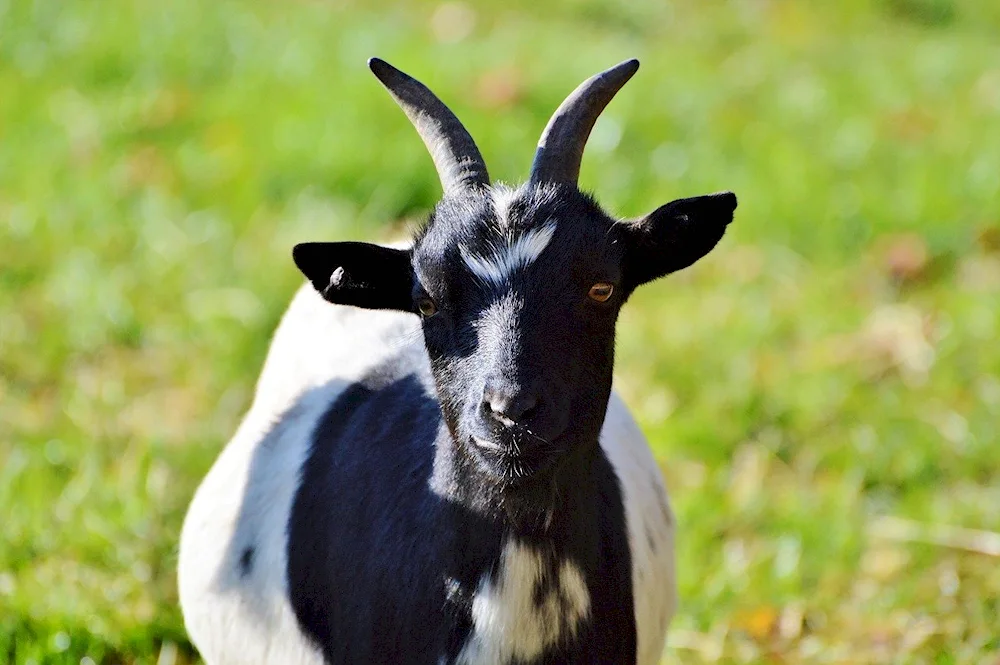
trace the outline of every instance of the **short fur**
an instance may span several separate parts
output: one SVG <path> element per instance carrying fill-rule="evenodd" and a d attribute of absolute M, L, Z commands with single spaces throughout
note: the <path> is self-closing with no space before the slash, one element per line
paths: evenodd
<path fill-rule="evenodd" d="M 210 665 L 225 663 L 605 663 L 656 663 L 674 607 L 673 520 L 662 480 L 642 434 L 612 389 L 616 316 L 635 287 L 698 261 L 721 238 L 737 204 L 731 193 L 677 200 L 634 222 L 616 221 L 571 183 L 531 182 L 519 188 L 452 185 L 410 248 L 389 248 L 363 243 L 311 243 L 295 247 L 294 259 L 311 284 L 296 297 L 275 335 L 251 410 L 195 495 L 183 528 L 180 555 L 180 591 L 185 620 L 193 639 Z M 603 303 L 588 297 L 592 284 L 612 284 L 612 296 Z M 449 155 L 439 149 L 434 161 L 449 166 Z"/>

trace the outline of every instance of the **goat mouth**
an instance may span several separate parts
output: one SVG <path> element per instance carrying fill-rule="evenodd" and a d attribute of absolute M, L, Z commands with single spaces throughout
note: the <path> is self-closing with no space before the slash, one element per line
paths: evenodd
<path fill-rule="evenodd" d="M 503 436 L 485 438 L 477 436 L 471 436 L 474 445 L 480 452 L 499 457 L 527 459 L 537 457 L 540 452 L 537 443 L 529 440 L 519 440 L 514 437 L 501 437 Z"/>
<path fill-rule="evenodd" d="M 506 482 L 514 482 L 525 480 L 546 468 L 552 457 L 550 446 L 539 447 L 536 442 L 526 442 L 519 445 L 516 439 L 507 440 L 472 436 L 471 441 L 479 459 L 490 473 Z"/>
<path fill-rule="evenodd" d="M 511 454 L 513 451 L 509 448 L 498 443 L 477 437 L 473 436 L 472 439 L 474 443 L 479 449 L 487 451 L 494 454 Z"/>

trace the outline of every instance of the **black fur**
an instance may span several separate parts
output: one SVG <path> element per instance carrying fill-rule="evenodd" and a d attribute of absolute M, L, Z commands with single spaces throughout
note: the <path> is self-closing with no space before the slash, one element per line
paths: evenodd
<path fill-rule="evenodd" d="M 297 266 L 310 281 L 316 290 L 332 302 L 366 308 L 413 311 L 411 298 L 412 284 L 410 264 L 410 252 L 377 246 L 367 243 L 342 242 L 338 243 L 302 243 L 293 248 L 293 258 Z"/>
<path fill-rule="evenodd" d="M 591 600 L 591 617 L 579 626 L 575 638 L 541 655 L 541 663 L 634 663 L 636 638 L 627 534 L 620 490 L 612 469 L 597 445 L 582 447 L 563 460 L 550 479 L 563 489 L 551 503 L 551 527 L 531 519 L 522 522 L 471 507 L 448 488 L 461 486 L 472 493 L 459 460 L 448 454 L 450 435 L 444 426 L 427 377 L 409 374 L 401 359 L 347 389 L 331 407 L 317 428 L 288 525 L 288 579 L 292 605 L 301 626 L 331 663 L 438 663 L 442 657 L 451 663 L 471 635 L 471 599 L 483 576 L 496 572 L 505 540 L 511 537 L 553 554 L 547 562 L 554 570 L 562 561 L 571 560 L 583 571 Z"/>
<path fill-rule="evenodd" d="M 457 657 L 472 631 L 471 604 L 480 579 L 496 571 L 505 542 L 512 537 L 546 552 L 549 575 L 535 594 L 544 597 L 561 562 L 572 561 L 585 575 L 592 614 L 571 639 L 539 657 L 545 663 L 634 663 L 636 638 L 630 554 L 620 487 L 598 440 L 610 396 L 616 319 L 623 304 L 638 285 L 690 265 L 716 245 L 732 218 L 736 197 L 729 193 L 674 201 L 637 222 L 621 223 L 607 215 L 592 198 L 567 185 L 528 185 L 499 213 L 488 191 L 476 190 L 442 200 L 410 251 L 390 250 L 360 243 L 319 243 L 296 246 L 295 261 L 326 299 L 335 303 L 414 312 L 426 309 L 421 331 L 432 373 L 422 376 L 406 353 L 342 394 L 317 429 L 289 522 L 288 577 L 294 611 L 304 631 L 321 647 L 329 663 L 433 663 Z M 536 259 L 495 283 L 470 269 L 468 256 L 487 257 L 526 234 L 555 224 L 551 239 Z M 595 283 L 613 284 L 612 298 L 598 303 L 587 295 Z"/>
<path fill-rule="evenodd" d="M 627 279 L 631 288 L 688 267 L 712 250 L 723 236 L 737 206 L 736 196 L 730 191 L 716 194 L 676 200 L 659 208 L 645 217 L 629 225 L 625 270 Z"/>
<path fill-rule="evenodd" d="M 246 577 L 252 572 L 253 564 L 253 559 L 255 551 L 253 547 L 247 546 L 241 553 L 239 561 L 239 568 L 241 577 Z"/>

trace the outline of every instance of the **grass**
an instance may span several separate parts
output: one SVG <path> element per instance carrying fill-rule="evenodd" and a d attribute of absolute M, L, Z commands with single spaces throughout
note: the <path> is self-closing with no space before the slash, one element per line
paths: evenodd
<path fill-rule="evenodd" d="M 246 408 L 273 327 L 299 281 L 288 250 L 302 239 L 384 238 L 419 219 L 439 195 L 433 168 L 413 130 L 363 66 L 367 56 L 379 54 L 429 82 L 467 122 L 500 180 L 524 177 L 536 136 L 563 95 L 590 73 L 635 54 L 644 66 L 599 123 L 585 159 L 582 182 L 613 210 L 636 215 L 678 197 L 731 187 L 741 195 L 737 223 L 709 260 L 638 295 L 620 322 L 619 383 L 652 441 L 677 504 L 680 602 L 666 663 L 995 663 L 1000 656 L 1000 565 L 987 533 L 1000 531 L 1000 141 L 1000 7 L 986 0 L 702 1 L 568 0 L 493 4 L 332 2 L 7 0 L 0 5 L 0 651 L 10 663 L 187 663 L 197 658 L 183 633 L 174 580 L 178 529 L 193 490 Z"/>

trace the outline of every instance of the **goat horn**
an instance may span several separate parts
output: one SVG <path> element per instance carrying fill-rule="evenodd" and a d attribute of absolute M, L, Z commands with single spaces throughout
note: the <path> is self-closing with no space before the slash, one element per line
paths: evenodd
<path fill-rule="evenodd" d="M 379 58 L 371 58 L 368 62 L 369 68 L 386 88 L 413 124 L 430 153 L 438 173 L 445 195 L 454 194 L 473 188 L 482 188 L 490 184 L 487 168 L 481 154 L 471 136 L 451 110 L 423 84 Z"/>
<path fill-rule="evenodd" d="M 614 96 L 639 68 L 638 59 L 630 59 L 619 64 L 586 80 L 567 97 L 551 117 L 539 140 L 528 181 L 535 183 L 543 182 L 577 184 L 583 152 L 590 133 L 598 117 Z"/>

